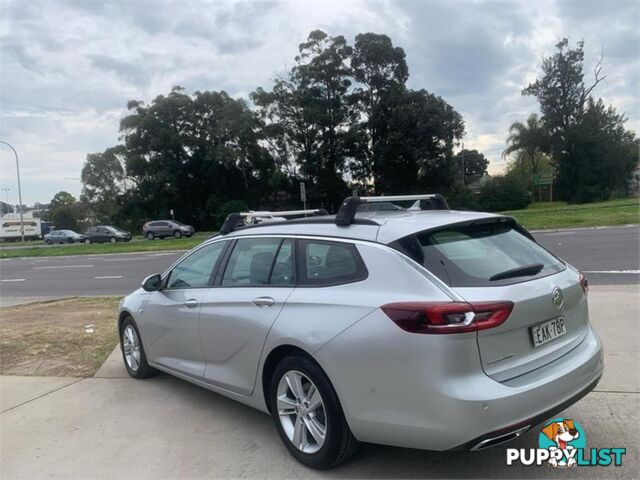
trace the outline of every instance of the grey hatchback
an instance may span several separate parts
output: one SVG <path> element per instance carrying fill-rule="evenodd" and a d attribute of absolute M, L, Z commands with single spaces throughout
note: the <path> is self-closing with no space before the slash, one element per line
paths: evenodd
<path fill-rule="evenodd" d="M 122 300 L 118 322 L 124 363 L 131 377 L 143 378 L 161 370 L 271 414 L 282 442 L 296 459 L 313 468 L 327 468 L 349 459 L 361 442 L 434 450 L 485 449 L 515 438 L 579 400 L 594 388 L 603 372 L 602 344 L 589 322 L 586 280 L 579 271 L 543 248 L 513 218 L 489 213 L 450 211 L 441 195 L 346 199 L 337 215 L 246 225 L 250 217 L 273 212 L 231 214 L 218 234 L 186 254 L 163 273 L 147 277 L 141 288 Z M 428 199 L 432 210 L 357 211 L 363 202 Z"/>

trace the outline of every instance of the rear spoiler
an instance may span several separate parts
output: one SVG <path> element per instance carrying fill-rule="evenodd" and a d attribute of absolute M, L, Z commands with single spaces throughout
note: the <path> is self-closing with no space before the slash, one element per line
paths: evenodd
<path fill-rule="evenodd" d="M 342 204 L 335 218 L 335 224 L 339 226 L 348 226 L 352 224 L 359 206 L 366 203 L 404 201 L 412 201 L 429 200 L 434 210 L 450 210 L 449 206 L 445 198 L 440 194 L 422 194 L 418 195 L 379 196 L 367 197 L 360 197 L 354 196 L 346 198 Z"/>

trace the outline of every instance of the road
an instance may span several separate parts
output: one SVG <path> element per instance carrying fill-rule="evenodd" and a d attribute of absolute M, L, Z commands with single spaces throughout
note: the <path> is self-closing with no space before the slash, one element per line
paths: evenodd
<path fill-rule="evenodd" d="M 51 297 L 85 295 L 124 295 L 137 288 L 144 277 L 150 274 L 164 271 L 183 252 L 140 252 L 140 253 L 29 258 L 0 260 L 0 295 L 5 305 L 7 299 L 19 297 Z M 537 240 L 548 249 L 586 273 L 592 285 L 640 284 L 640 226 L 534 233 Z"/>

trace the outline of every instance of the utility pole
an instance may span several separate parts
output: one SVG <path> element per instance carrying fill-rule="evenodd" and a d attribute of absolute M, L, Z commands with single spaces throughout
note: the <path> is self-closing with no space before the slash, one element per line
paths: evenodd
<path fill-rule="evenodd" d="M 465 186 L 465 165 L 464 152 L 465 154 L 464 146 L 464 142 L 462 142 L 461 159 L 462 169 L 461 173 L 463 186 L 464 184 Z"/>
<path fill-rule="evenodd" d="M 16 161 L 16 165 L 18 185 L 19 206 L 20 214 L 20 225 L 21 239 L 24 243 L 24 232 L 23 213 L 21 191 L 21 187 L 19 167 L 19 162 L 18 155 L 15 149 L 12 145 L 0 139 L 0 143 L 4 144 L 10 147 L 14 154 Z"/>

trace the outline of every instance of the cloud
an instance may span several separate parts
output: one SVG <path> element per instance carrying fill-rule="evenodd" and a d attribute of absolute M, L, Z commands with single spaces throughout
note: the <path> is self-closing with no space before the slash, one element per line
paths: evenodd
<path fill-rule="evenodd" d="M 585 67 L 590 69 L 604 50 L 607 79 L 596 93 L 628 115 L 630 128 L 640 128 L 640 103 L 636 90 L 640 80 L 639 2 L 635 1 L 475 1 L 330 0 L 309 2 L 125 0 L 86 1 L 74 0 L 0 0 L 0 138 L 14 144 L 21 156 L 24 201 L 47 201 L 61 188 L 77 195 L 80 190 L 79 173 L 87 153 L 102 151 L 118 142 L 118 124 L 130 99 L 148 101 L 180 84 L 189 90 L 225 90 L 234 97 L 246 97 L 259 86 L 268 88 L 276 74 L 291 66 L 298 47 L 312 29 L 320 28 L 333 35 L 342 34 L 351 43 L 357 33 L 372 31 L 389 35 L 396 44 L 406 49 L 411 88 L 425 88 L 441 96 L 463 114 L 467 126 L 466 147 L 481 149 L 490 160 L 492 173 L 503 167 L 501 156 L 509 124 L 537 110 L 535 99 L 520 96 L 520 90 L 537 76 L 542 57 L 551 53 L 560 37 L 568 34 L 572 41 L 585 40 Z M 0 184 L 15 191 L 15 168 L 10 151 L 0 150 Z"/>

